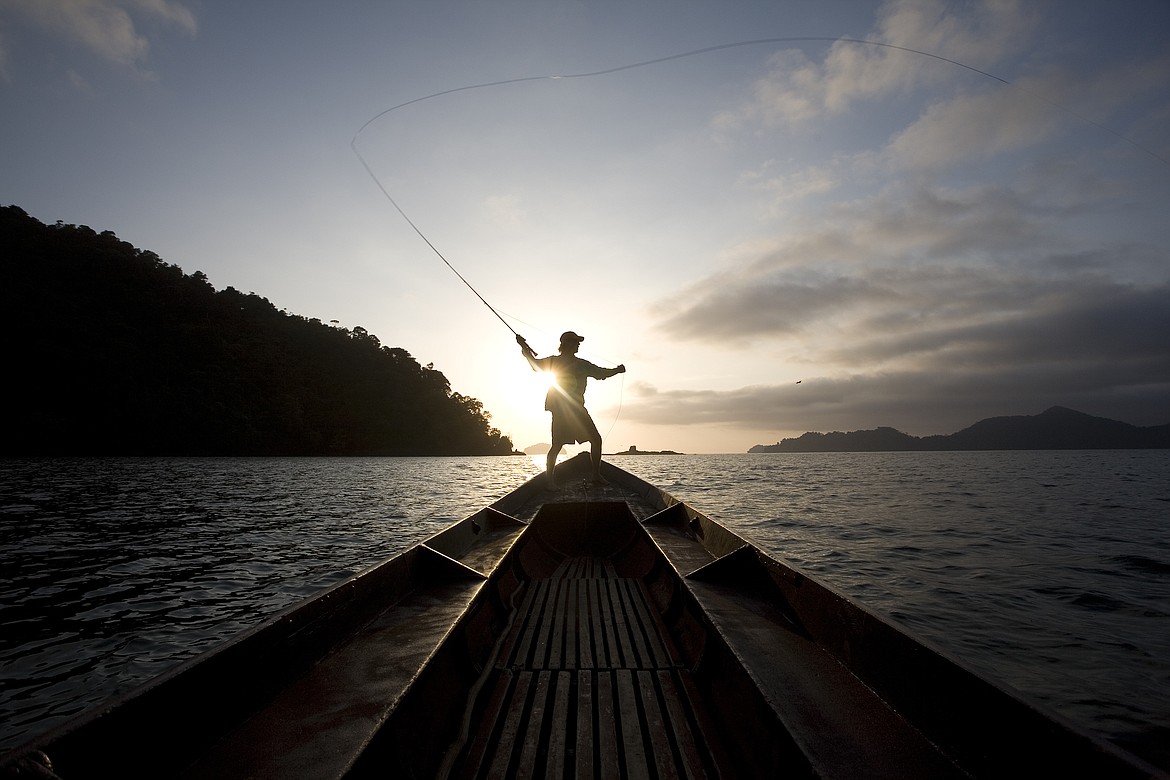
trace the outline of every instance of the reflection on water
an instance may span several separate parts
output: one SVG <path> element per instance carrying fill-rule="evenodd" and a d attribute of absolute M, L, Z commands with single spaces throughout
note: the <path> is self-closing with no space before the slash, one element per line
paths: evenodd
<path fill-rule="evenodd" d="M 958 658 L 1081 724 L 1149 755 L 1170 741 L 1170 548 L 1165 522 L 1170 502 L 1170 452 L 1122 451 L 681 456 L 612 456 L 610 460 L 674 494 Z M 543 455 L 523 458 L 356 459 L 177 459 L 21 460 L 0 462 L 0 743 L 5 746 L 143 680 L 476 511 L 543 469 Z"/>

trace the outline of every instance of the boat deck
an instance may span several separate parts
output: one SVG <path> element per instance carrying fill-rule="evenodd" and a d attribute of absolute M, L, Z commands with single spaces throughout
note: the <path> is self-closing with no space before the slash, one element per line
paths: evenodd
<path fill-rule="evenodd" d="M 482 710 L 471 721 L 477 724 L 454 775 L 460 778 L 513 777 L 704 777 L 722 774 L 722 748 L 711 741 L 716 730 L 702 726 L 708 720 L 692 682 L 639 580 L 618 576 L 609 561 L 581 556 L 565 560 L 550 577 L 532 580 L 498 651 L 486 688 L 490 691 Z"/>

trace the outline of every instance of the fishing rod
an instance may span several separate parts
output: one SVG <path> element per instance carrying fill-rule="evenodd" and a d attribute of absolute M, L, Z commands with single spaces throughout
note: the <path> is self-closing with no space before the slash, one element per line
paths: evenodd
<path fill-rule="evenodd" d="M 364 168 L 387 199 L 407 223 L 439 258 L 509 330 L 519 338 L 520 336 L 495 308 L 487 301 L 447 259 L 423 232 L 406 213 L 380 181 L 356 147 L 357 135 L 354 136 L 351 146 Z"/>

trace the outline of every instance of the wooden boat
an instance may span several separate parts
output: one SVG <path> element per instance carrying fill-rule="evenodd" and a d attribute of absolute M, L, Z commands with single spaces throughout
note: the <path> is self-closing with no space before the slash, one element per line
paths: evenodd
<path fill-rule="evenodd" d="M 604 486 L 582 481 L 587 462 L 580 457 L 557 468 L 565 490 L 548 492 L 539 478 L 424 542 L 340 584 L 143 687 L 11 753 L 2 765 L 10 776 L 42 750 L 60 778 L 133 777 L 243 778 L 746 777 L 897 778 L 1080 776 L 1119 778 L 1166 776 L 1128 753 L 1085 734 L 970 671 L 663 492 L 606 462 Z"/>

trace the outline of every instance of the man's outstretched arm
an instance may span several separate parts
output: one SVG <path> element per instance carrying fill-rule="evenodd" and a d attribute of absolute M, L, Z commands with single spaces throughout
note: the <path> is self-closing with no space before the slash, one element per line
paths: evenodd
<path fill-rule="evenodd" d="M 516 334 L 516 340 L 521 348 L 522 353 L 532 369 L 535 371 L 539 371 L 543 370 L 540 360 L 535 353 L 527 343 L 523 336 Z"/>

